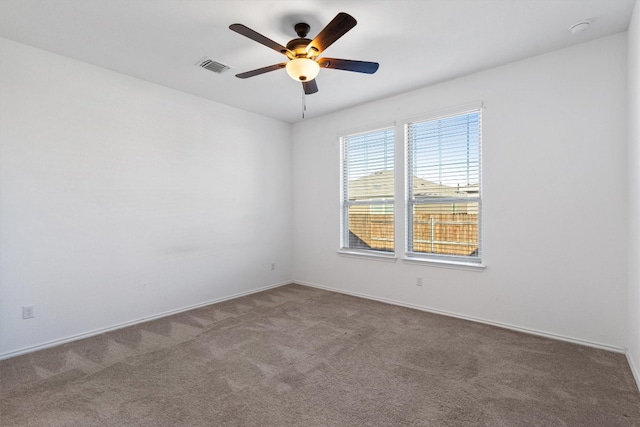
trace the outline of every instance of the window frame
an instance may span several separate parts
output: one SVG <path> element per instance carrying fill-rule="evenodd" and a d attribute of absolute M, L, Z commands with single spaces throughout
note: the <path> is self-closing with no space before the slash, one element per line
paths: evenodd
<path fill-rule="evenodd" d="M 477 268 L 484 268 L 483 261 L 483 238 L 482 234 L 483 224 L 482 145 L 482 113 L 483 107 L 482 103 L 474 103 L 468 105 L 403 120 L 404 140 L 405 194 L 405 228 L 404 233 L 405 255 L 404 260 L 408 262 L 428 262 L 454 266 Z M 414 197 L 413 193 L 414 177 L 414 168 L 412 150 L 412 142 L 410 138 L 410 125 L 468 115 L 478 113 L 478 193 L 476 197 Z M 414 235 L 413 225 L 414 211 L 414 206 L 425 205 L 466 203 L 477 203 L 478 208 L 477 225 L 478 241 L 477 256 L 438 254 L 434 253 L 413 251 Z"/>
<path fill-rule="evenodd" d="M 396 201 L 397 196 L 396 185 L 397 175 L 396 170 L 397 152 L 396 145 L 397 131 L 395 123 L 387 123 L 376 126 L 372 126 L 355 130 L 348 131 L 340 134 L 339 139 L 340 147 L 340 237 L 339 254 L 350 255 L 365 256 L 371 258 L 386 258 L 395 260 L 395 256 L 397 249 L 397 241 L 396 237 L 397 231 L 395 220 L 397 216 Z M 347 146 L 349 138 L 369 134 L 373 134 L 384 131 L 391 131 L 391 152 L 394 158 L 391 162 L 393 175 L 392 185 L 393 189 L 393 197 L 369 200 L 349 200 L 348 187 L 348 181 L 346 176 L 348 159 L 346 155 Z M 358 206 L 380 207 L 391 206 L 391 210 L 394 218 L 393 225 L 393 239 L 392 237 L 393 250 L 389 251 L 376 249 L 349 247 L 349 207 Z"/>

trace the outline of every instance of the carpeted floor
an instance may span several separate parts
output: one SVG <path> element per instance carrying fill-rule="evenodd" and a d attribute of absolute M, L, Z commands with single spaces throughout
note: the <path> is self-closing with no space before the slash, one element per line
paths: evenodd
<path fill-rule="evenodd" d="M 414 426 L 640 426 L 640 396 L 623 355 L 297 285 L 289 285 L 0 362 L 0 426 Z"/>

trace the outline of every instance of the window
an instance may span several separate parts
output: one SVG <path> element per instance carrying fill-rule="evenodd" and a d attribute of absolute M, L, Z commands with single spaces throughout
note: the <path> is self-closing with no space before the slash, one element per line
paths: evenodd
<path fill-rule="evenodd" d="M 481 211 L 481 114 L 479 109 L 406 124 L 407 160 L 407 247 L 409 255 L 426 258 L 480 263 L 481 257 L 480 223 Z"/>
<path fill-rule="evenodd" d="M 342 249 L 352 250 L 394 252 L 394 127 L 377 130 L 342 137 Z"/>

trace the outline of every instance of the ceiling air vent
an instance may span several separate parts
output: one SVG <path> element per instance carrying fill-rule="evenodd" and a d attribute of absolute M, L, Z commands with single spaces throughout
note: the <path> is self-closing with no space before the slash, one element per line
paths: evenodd
<path fill-rule="evenodd" d="M 213 60 L 209 58 L 205 58 L 205 59 L 199 62 L 198 64 L 200 67 L 216 73 L 220 74 L 230 69 L 230 67 L 226 65 Z"/>

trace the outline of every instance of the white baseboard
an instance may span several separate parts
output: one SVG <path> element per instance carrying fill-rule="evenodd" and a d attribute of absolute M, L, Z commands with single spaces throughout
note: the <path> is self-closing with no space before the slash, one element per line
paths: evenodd
<path fill-rule="evenodd" d="M 363 298 L 414 309 L 480 323 L 529 334 L 577 344 L 600 349 L 613 352 L 626 354 L 627 350 L 623 348 L 595 342 L 552 333 L 508 324 L 475 317 L 419 305 L 412 304 L 403 302 L 356 292 L 347 291 L 297 280 L 294 280 L 293 283 L 316 288 Z M 638 376 L 634 373 L 637 382 Z"/>
<path fill-rule="evenodd" d="M 626 356 L 627 360 L 635 380 L 637 386 L 639 391 L 640 391 L 640 372 L 637 367 L 629 351 L 627 349 Z"/>
<path fill-rule="evenodd" d="M 249 295 L 293 283 L 292 281 L 278 283 L 216 299 L 176 309 L 163 312 L 155 315 L 143 317 L 138 319 L 74 335 L 58 339 L 12 351 L 6 353 L 0 354 L 0 360 L 6 359 L 17 356 L 75 341 L 130 326 L 172 315 L 209 305 Z"/>

